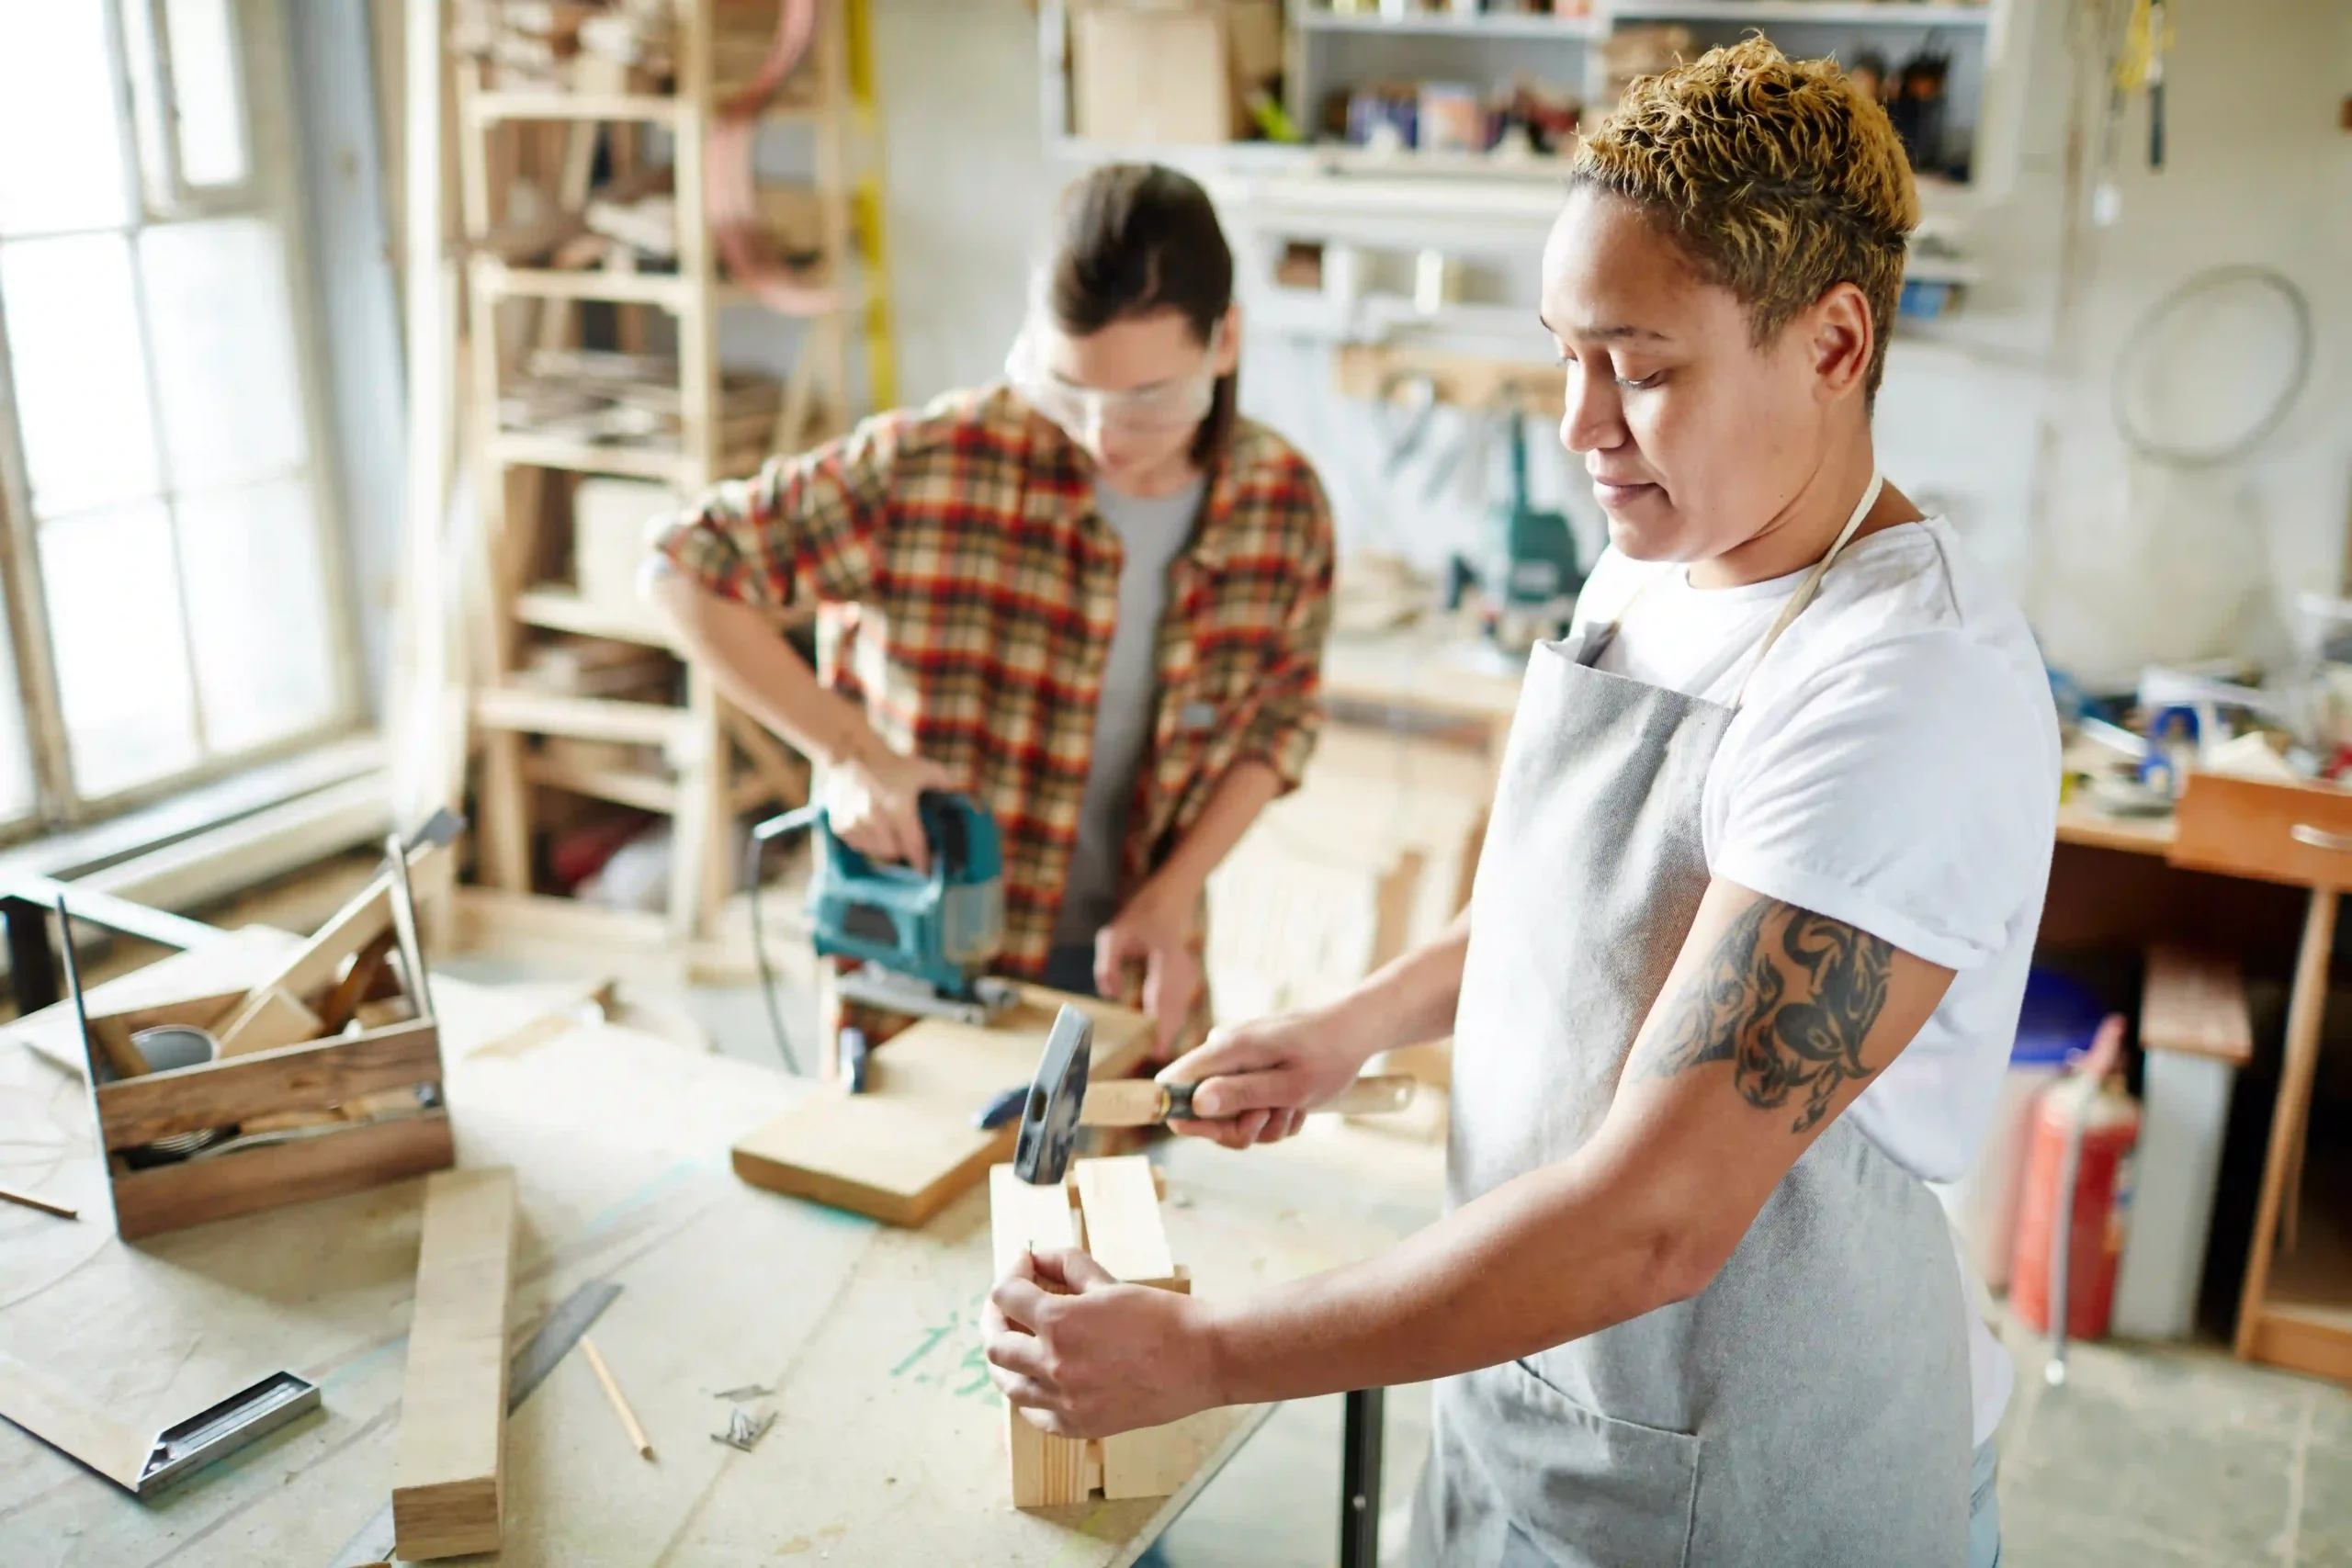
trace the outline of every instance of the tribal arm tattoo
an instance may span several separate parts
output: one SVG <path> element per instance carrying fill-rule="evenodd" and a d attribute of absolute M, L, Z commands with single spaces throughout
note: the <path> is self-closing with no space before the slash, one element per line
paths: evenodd
<path fill-rule="evenodd" d="M 1870 1076 L 1861 1050 L 1886 1001 L 1894 947 L 1883 940 L 1837 920 L 1766 897 L 1743 910 L 1694 976 L 1669 998 L 1660 1043 L 1641 1066 L 1645 1077 L 1662 1079 L 1701 1064 L 1729 1059 L 1740 1095 L 1758 1109 L 1780 1109 L 1803 1097 L 1792 1133 L 1806 1133 L 1823 1119 L 1842 1083 Z"/>

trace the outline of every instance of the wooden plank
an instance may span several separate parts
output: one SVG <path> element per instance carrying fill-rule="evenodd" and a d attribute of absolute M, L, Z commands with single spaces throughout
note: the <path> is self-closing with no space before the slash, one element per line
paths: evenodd
<path fill-rule="evenodd" d="M 1071 1169 L 1087 1248 L 1098 1263 L 1121 1280 L 1189 1292 L 1189 1280 L 1172 1260 L 1160 1214 L 1158 1172 L 1145 1156 L 1128 1156 L 1079 1160 Z M 1196 1431 L 1180 1423 L 1119 1434 L 1101 1440 L 1101 1487 L 1107 1501 L 1165 1495 L 1180 1488 L 1204 1458 Z"/>
<path fill-rule="evenodd" d="M 1065 1000 L 1083 1007 L 1097 1021 L 1091 1069 L 1096 1077 L 1114 1077 L 1138 1063 L 1149 1043 L 1149 1020 L 1131 1010 L 1027 986 L 1017 1004 L 987 1027 L 924 1018 L 876 1048 L 869 1071 L 869 1093 L 858 1096 L 814 1096 L 736 1143 L 733 1168 L 747 1182 L 903 1225 L 919 1224 L 979 1180 L 989 1165 L 1011 1158 L 1018 1126 L 980 1133 L 969 1124 L 973 1113 L 999 1091 L 1031 1079 L 1056 1012 Z"/>
<path fill-rule="evenodd" d="M 491 687 L 479 692 L 474 698 L 474 717 L 479 724 L 497 729 L 570 736 L 578 739 L 668 747 L 682 741 L 689 732 L 685 712 L 667 705 L 607 699 L 571 697 L 510 687 Z"/>
<path fill-rule="evenodd" d="M 516 1191 L 511 1167 L 444 1172 L 428 1180 L 391 1494 L 398 1556 L 413 1561 L 497 1550 L 503 1532 L 508 1349 Z"/>
<path fill-rule="evenodd" d="M 2253 1044 L 2251 1021 L 2241 966 L 2233 957 L 2161 943 L 2147 952 L 2139 1036 L 2143 1049 L 2175 1051 L 2210 1056 L 2241 1068 L 2251 1061 Z"/>
<path fill-rule="evenodd" d="M 674 125 L 681 111 L 678 101 L 669 96 L 637 95 L 595 95 L 558 92 L 484 92 L 473 95 L 469 112 L 478 123 L 506 119 L 631 121 Z"/>
<path fill-rule="evenodd" d="M 76 1391 L 12 1356 L 0 1351 L 0 1415 L 128 1490 L 135 1490 L 152 1448 L 152 1437 L 107 1414 Z"/>
<path fill-rule="evenodd" d="M 2324 1011 L 2339 895 L 2330 888 L 2313 888 L 2292 984 L 2282 1066 L 2239 1304 L 2233 1349 L 2241 1360 L 2252 1358 L 2259 1330 L 2289 1176 L 2299 1165 L 2303 1125 L 2315 1072 Z"/>
<path fill-rule="evenodd" d="M 664 815 L 677 811 L 680 799 L 680 785 L 666 778 L 636 770 L 585 765 L 568 758 L 537 753 L 524 759 L 523 773 L 528 782 Z"/>
<path fill-rule="evenodd" d="M 1205 1435 L 1198 1425 L 1178 1422 L 1157 1427 L 1122 1433 L 1101 1440 L 1102 1488 L 1104 1498 L 1111 1501 L 1170 1495 L 1181 1489 L 1206 1458 Z"/>
<path fill-rule="evenodd" d="M 221 1058 L 268 1052 L 318 1039 L 326 1030 L 320 1016 L 283 987 L 274 987 L 249 998 L 220 1035 Z"/>
<path fill-rule="evenodd" d="M 264 1000 L 271 989 L 282 990 L 300 1001 L 333 984 L 346 961 L 393 928 L 391 878 L 389 871 L 379 874 L 296 950 L 248 989 L 246 1006 L 220 1032 L 220 1055 L 226 1056 L 275 1048 L 289 1042 L 272 1036 L 273 1028 L 283 1028 L 285 1014 L 277 1012 L 273 1025 Z M 412 871 L 441 852 L 442 845 L 427 843 L 407 855 Z"/>
<path fill-rule="evenodd" d="M 629 642 L 663 649 L 675 647 L 670 632 L 648 613 L 632 615 L 590 599 L 569 588 L 542 586 L 522 592 L 514 597 L 514 615 L 523 622 L 544 628 Z"/>
<path fill-rule="evenodd" d="M 1067 1182 L 1037 1187 L 1021 1180 L 1009 1164 L 999 1163 L 989 1168 L 991 1242 L 995 1274 L 1001 1279 L 1026 1251 L 1063 1249 L 1082 1245 L 1086 1235 Z M 1084 1502 L 1091 1491 L 1089 1442 L 1047 1434 L 1023 1419 L 1008 1403 L 1004 1418 L 1012 1504 L 1018 1509 Z"/>
<path fill-rule="evenodd" d="M 2352 1324 L 2345 1314 L 2273 1305 L 2253 1314 L 2253 1331 L 2245 1358 L 2342 1382 L 2352 1382 Z"/>
<path fill-rule="evenodd" d="M 368 1124 L 310 1138 L 118 1175 L 112 1185 L 118 1235 L 126 1241 L 288 1204 L 356 1191 L 448 1167 L 455 1157 L 450 1125 L 446 1111 L 433 1111 L 408 1118 Z"/>
<path fill-rule="evenodd" d="M 442 1080 L 436 1026 L 418 1021 L 331 1043 L 304 1044 L 100 1086 L 97 1094 L 104 1143 L 108 1150 L 134 1147 L 174 1134 L 237 1124 L 255 1115 L 293 1111 L 325 1111 L 361 1095 Z"/>
<path fill-rule="evenodd" d="M 1011 1157 L 1018 1127 L 981 1133 L 969 1125 L 970 1107 L 960 1115 L 936 1105 L 869 1095 L 815 1096 L 736 1142 L 732 1150 L 732 1166 L 739 1178 L 754 1186 L 854 1212 L 896 1225 L 918 1226 L 978 1181 L 989 1167 Z"/>
<path fill-rule="evenodd" d="M 1142 1155 L 1078 1160 L 1072 1169 L 1089 1250 L 1100 1265 L 1122 1281 L 1145 1282 L 1173 1279 L 1176 1270 L 1161 1219 L 1153 1168 Z"/>

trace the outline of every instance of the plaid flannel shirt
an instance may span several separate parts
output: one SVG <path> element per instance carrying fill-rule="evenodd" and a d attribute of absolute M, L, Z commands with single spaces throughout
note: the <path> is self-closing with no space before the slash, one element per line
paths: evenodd
<path fill-rule="evenodd" d="M 820 679 L 862 703 L 881 736 L 950 767 L 996 817 L 1005 845 L 1005 973 L 1035 976 L 1046 959 L 1079 826 L 1102 680 L 1115 622 L 1122 543 L 1097 510 L 1082 454 L 1065 434 L 1000 384 L 869 418 L 844 438 L 799 456 L 772 458 L 753 479 L 723 483 L 660 531 L 654 547 L 686 577 L 726 597 L 765 608 L 816 606 Z M 1194 537 L 1171 565 L 1159 640 L 1157 711 L 1121 853 L 1123 894 L 1165 860 L 1235 763 L 1260 759 L 1295 788 L 1314 744 L 1335 548 L 1327 502 L 1310 466 L 1277 434 L 1243 420 L 1210 482 Z"/>

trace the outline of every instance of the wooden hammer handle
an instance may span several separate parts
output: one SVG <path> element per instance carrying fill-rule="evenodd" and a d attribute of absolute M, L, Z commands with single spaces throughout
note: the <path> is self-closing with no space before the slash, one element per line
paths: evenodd
<path fill-rule="evenodd" d="M 1151 1079 L 1125 1079 L 1089 1083 L 1080 1119 L 1083 1126 L 1140 1126 L 1156 1124 L 1167 1119 L 1171 1108 L 1168 1088 Z M 1396 1111 L 1411 1103 L 1418 1083 L 1410 1075 L 1378 1075 L 1360 1077 L 1331 1100 L 1312 1109 L 1317 1113 L 1361 1114 Z"/>

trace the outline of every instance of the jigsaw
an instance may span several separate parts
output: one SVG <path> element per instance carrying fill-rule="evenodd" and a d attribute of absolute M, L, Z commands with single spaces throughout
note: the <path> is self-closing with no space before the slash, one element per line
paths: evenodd
<path fill-rule="evenodd" d="M 1002 858 L 998 829 L 989 813 L 967 795 L 927 790 L 918 799 L 918 811 L 930 850 L 929 871 L 872 860 L 833 834 L 821 805 L 813 804 L 759 823 L 752 830 L 754 842 L 764 842 L 807 828 L 817 840 L 807 905 L 817 954 L 857 960 L 838 980 L 842 997 L 897 1013 L 943 1017 L 980 1025 L 1016 999 L 1013 986 L 982 973 L 1001 951 L 1003 933 Z"/>

